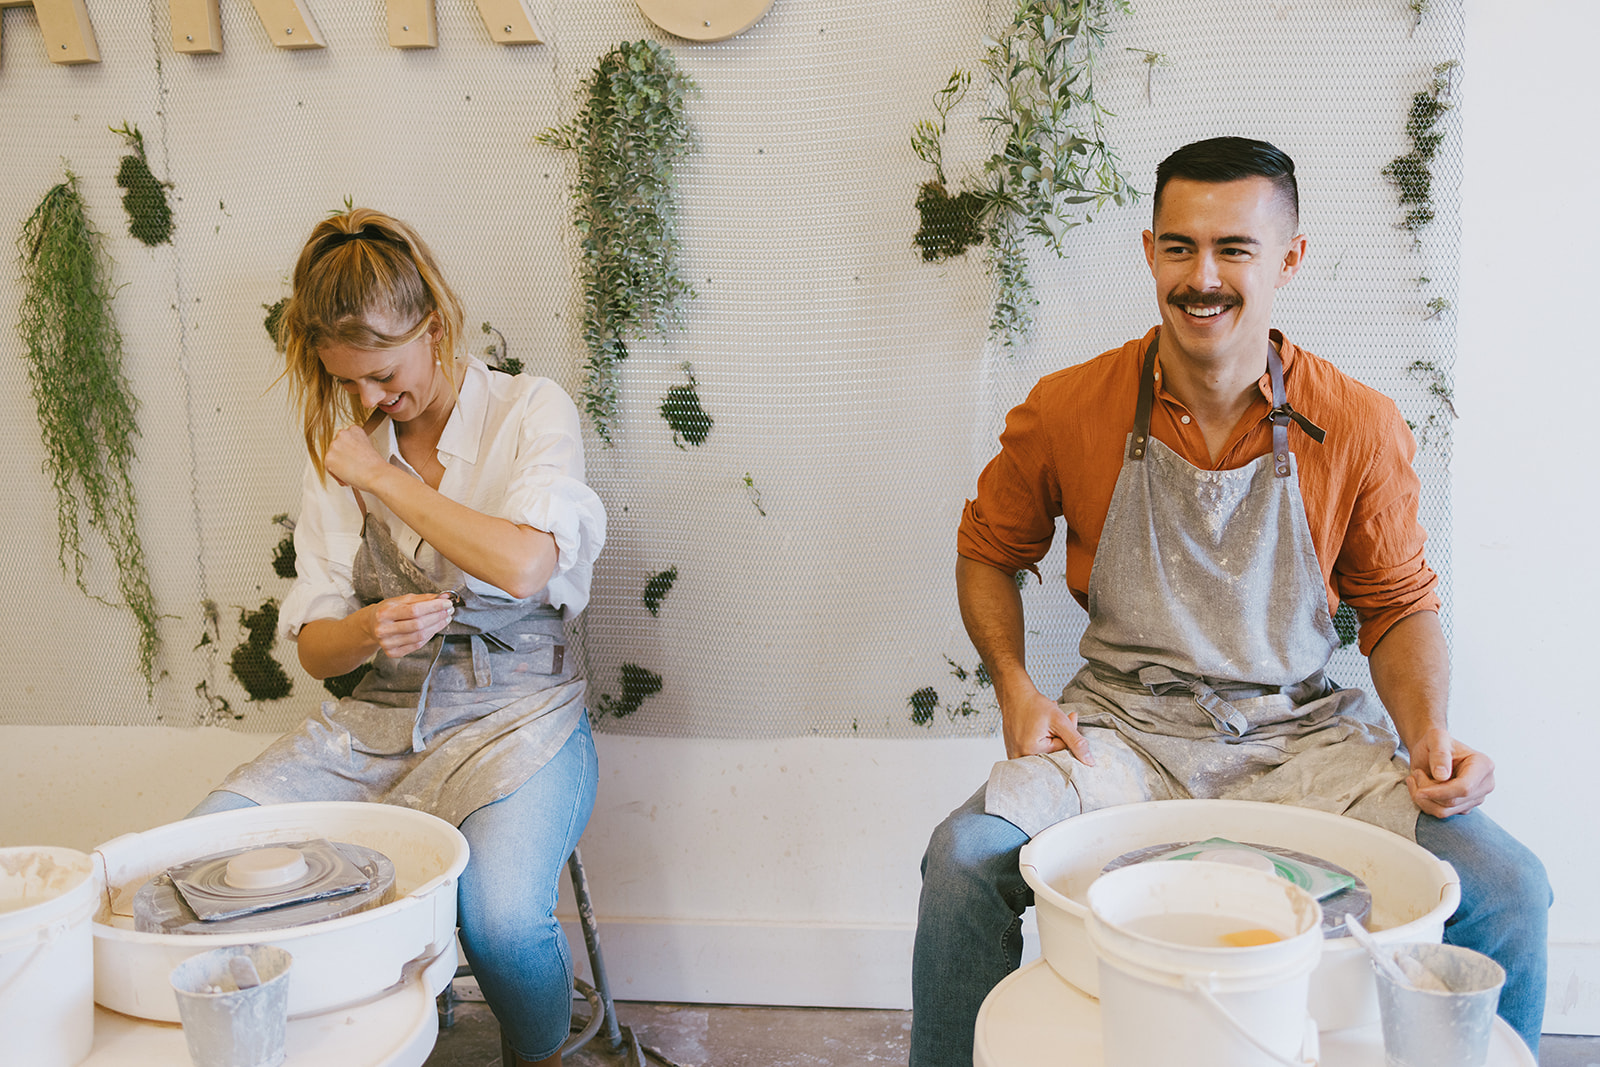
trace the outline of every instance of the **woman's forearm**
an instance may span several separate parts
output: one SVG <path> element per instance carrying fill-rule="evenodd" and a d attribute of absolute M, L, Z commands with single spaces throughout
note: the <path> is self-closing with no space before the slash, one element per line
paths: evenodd
<path fill-rule="evenodd" d="M 449 561 L 468 574 L 519 598 L 531 597 L 543 589 L 554 575 L 558 560 L 557 544 L 552 534 L 485 514 L 452 500 L 403 471 L 390 466 L 377 481 L 372 490 L 398 518 Z"/>

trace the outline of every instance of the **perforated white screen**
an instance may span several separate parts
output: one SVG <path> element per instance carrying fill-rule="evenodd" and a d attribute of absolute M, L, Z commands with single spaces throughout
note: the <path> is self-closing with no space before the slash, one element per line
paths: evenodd
<path fill-rule="evenodd" d="M 952 582 L 955 522 L 1010 408 L 1041 375 L 1119 344 L 1157 319 L 1139 248 L 1148 199 L 1073 232 L 1067 257 L 1031 256 L 1040 303 L 1033 341 L 1010 355 L 986 342 L 989 284 L 980 254 L 925 265 L 912 245 L 915 188 L 930 172 L 911 152 L 908 135 L 954 67 L 978 64 L 982 32 L 1007 14 L 1003 2 L 907 3 L 902 0 L 782 0 L 746 35 L 701 46 L 661 37 L 627 0 L 554 1 L 541 11 L 548 46 L 495 46 L 467 0 L 438 0 L 440 48 L 406 53 L 387 46 L 381 2 L 310 5 L 330 47 L 313 53 L 275 50 L 247 3 L 223 0 L 224 54 L 184 56 L 170 51 L 165 2 L 90 2 L 103 63 L 70 69 L 47 64 L 32 11 L 6 8 L 0 70 L 0 217 L 14 234 L 68 161 L 113 254 L 128 375 L 142 404 L 138 481 L 143 537 L 163 618 L 163 678 L 147 704 L 127 615 L 80 595 L 56 569 L 54 509 L 16 334 L 0 330 L 0 400 L 6 412 L 0 478 L 7 521 L 0 722 L 229 724 L 262 732 L 288 728 L 327 694 L 294 666 L 290 698 L 253 704 L 227 671 L 240 613 L 289 588 L 271 569 L 275 513 L 296 511 L 301 449 L 262 322 L 310 225 L 349 196 L 412 221 L 440 254 L 473 326 L 492 321 L 530 370 L 577 390 L 582 359 L 566 159 L 532 138 L 573 114 L 572 91 L 602 53 L 622 39 L 659 38 L 702 88 L 690 106 L 700 148 L 681 177 L 684 266 L 697 291 L 681 335 L 637 342 L 622 372 L 622 424 L 613 450 L 590 438 L 589 477 L 609 508 L 610 534 L 581 636 L 594 691 L 618 696 L 625 662 L 662 675 L 662 690 L 602 730 L 694 736 L 925 736 L 992 732 L 998 721 L 988 692 L 951 674 L 978 663 L 959 621 Z M 1449 313 L 1427 319 L 1429 298 L 1454 299 L 1460 147 L 1452 116 L 1434 170 L 1438 217 L 1415 248 L 1382 167 L 1411 148 L 1403 130 L 1412 95 L 1461 47 L 1460 3 L 1435 0 L 1414 34 L 1406 0 L 1145 0 L 1115 23 L 1097 78 L 1112 138 L 1136 186 L 1149 190 L 1156 162 L 1183 142 L 1227 132 L 1271 139 L 1297 160 L 1311 263 L 1279 299 L 1278 323 L 1290 337 L 1390 395 L 1419 423 L 1440 407 L 1414 362 L 1450 368 L 1454 326 Z M 123 142 L 105 129 L 127 120 L 144 130 L 156 174 L 173 182 L 176 242 L 150 251 L 129 236 L 114 179 Z M 1083 615 L 1065 591 L 1059 544 L 1028 593 L 1030 669 L 1047 693 L 1073 674 Z M 1448 577 L 1447 433 L 1435 431 L 1419 459 L 1434 566 Z M 714 427 L 703 446 L 678 449 L 657 409 L 689 360 Z M 957 174 L 985 156 L 977 93 L 953 115 L 946 166 Z M 648 577 L 675 565 L 679 576 L 654 618 L 641 601 Z M 911 722 L 910 694 L 931 685 L 941 701 L 927 726 Z M 0 282 L 0 319 L 16 322 L 16 271 Z M 220 641 L 201 646 L 204 600 L 220 608 Z M 1146 94 L 1146 66 L 1130 47 L 1167 53 Z M 1365 666 L 1347 649 L 1334 676 L 1361 681 Z M 221 717 L 198 688 L 231 705 Z"/>

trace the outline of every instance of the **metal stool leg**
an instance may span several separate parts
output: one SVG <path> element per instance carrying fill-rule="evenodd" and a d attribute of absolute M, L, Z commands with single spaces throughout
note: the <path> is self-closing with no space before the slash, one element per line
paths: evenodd
<path fill-rule="evenodd" d="M 597 927 L 586 875 L 579 851 L 576 847 L 567 861 L 594 983 L 594 987 L 602 1005 L 605 1036 L 608 1046 L 615 1051 L 623 1042 L 623 1036 L 618 1022 L 600 947 Z"/>

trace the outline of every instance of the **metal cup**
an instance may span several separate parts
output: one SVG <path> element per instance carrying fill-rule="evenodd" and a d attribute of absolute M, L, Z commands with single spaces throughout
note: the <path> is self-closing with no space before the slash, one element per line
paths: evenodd
<path fill-rule="evenodd" d="M 281 949 L 265 945 L 247 945 L 217 949 L 192 957 L 173 969 L 170 980 L 175 993 L 189 1054 L 195 1067 L 279 1067 L 284 1061 L 291 954 Z M 236 982 L 229 960 L 242 955 L 253 963 L 261 984 L 241 990 Z"/>
<path fill-rule="evenodd" d="M 1387 1067 L 1484 1067 L 1505 972 L 1496 962 L 1477 952 L 1454 946 L 1421 943 L 1393 946 L 1397 958 L 1410 957 L 1438 977 L 1449 990 L 1445 992 L 1401 986 L 1375 967 Z"/>

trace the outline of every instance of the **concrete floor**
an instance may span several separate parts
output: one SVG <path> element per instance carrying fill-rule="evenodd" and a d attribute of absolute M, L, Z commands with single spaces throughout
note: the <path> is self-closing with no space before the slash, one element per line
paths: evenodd
<path fill-rule="evenodd" d="M 647 1057 L 647 1067 L 852 1067 L 875 1064 L 905 1065 L 908 1055 L 910 1016 L 908 1011 L 749 1007 L 636 1003 L 618 1003 L 618 1018 L 631 1028 L 641 1043 L 665 1054 L 666 1062 Z M 458 1005 L 455 1027 L 442 1033 L 426 1067 L 499 1067 L 499 1033 L 492 1015 L 481 1002 Z M 1600 1037 L 1547 1036 L 1542 1039 L 1540 1067 L 1600 1067 Z M 623 1067 L 624 1057 L 603 1052 L 598 1039 L 566 1061 L 567 1067 Z"/>

